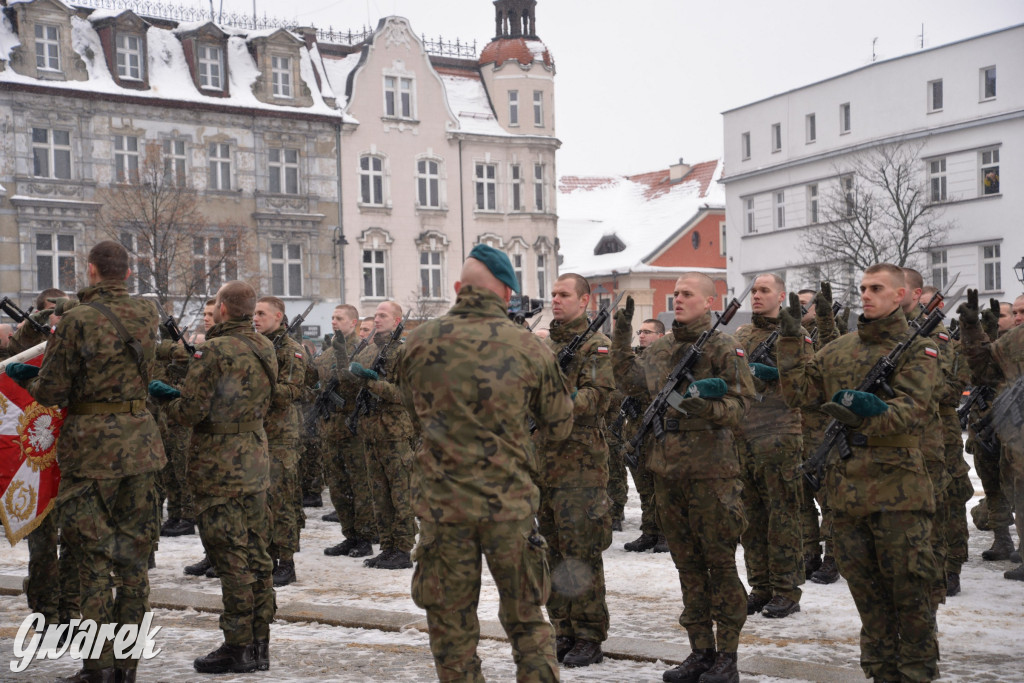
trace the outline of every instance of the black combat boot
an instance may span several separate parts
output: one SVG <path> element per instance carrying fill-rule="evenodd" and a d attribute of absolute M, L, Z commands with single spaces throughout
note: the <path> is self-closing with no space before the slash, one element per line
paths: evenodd
<path fill-rule="evenodd" d="M 612 532 L 619 532 L 623 531 L 622 522 L 623 521 L 620 517 L 612 521 Z"/>
<path fill-rule="evenodd" d="M 820 568 L 822 564 L 822 556 L 819 554 L 810 554 L 804 556 L 805 579 L 810 579 L 814 572 Z"/>
<path fill-rule="evenodd" d="M 277 567 L 273 570 L 273 583 L 274 587 L 282 587 L 295 582 L 296 578 L 294 560 L 282 560 L 278 561 Z"/>
<path fill-rule="evenodd" d="M 800 611 L 800 605 L 791 599 L 781 595 L 775 595 L 769 602 L 764 605 L 762 612 L 765 617 L 770 618 L 784 618 L 792 614 Z"/>
<path fill-rule="evenodd" d="M 737 653 L 718 652 L 713 666 L 698 679 L 699 683 L 739 683 L 739 677 L 737 665 Z"/>
<path fill-rule="evenodd" d="M 348 556 L 350 552 L 356 545 L 359 541 L 359 539 L 349 538 L 351 539 L 346 539 L 342 542 L 333 546 L 329 547 L 324 550 L 324 554 L 328 556 Z"/>
<path fill-rule="evenodd" d="M 322 497 L 320 493 L 312 493 L 303 496 L 302 501 L 302 507 L 323 507 Z"/>
<path fill-rule="evenodd" d="M 194 659 L 194 668 L 201 673 L 249 673 L 257 670 L 258 664 L 254 656 L 254 649 L 253 644 L 243 645 L 229 645 L 225 642 L 217 649 L 204 656 Z"/>
<path fill-rule="evenodd" d="M 961 591 L 960 577 L 958 573 L 949 572 L 947 574 L 946 589 L 946 596 L 951 597 L 959 594 Z"/>
<path fill-rule="evenodd" d="M 321 516 L 322 521 L 328 522 L 339 523 L 340 521 L 338 514 L 336 510 Z"/>
<path fill-rule="evenodd" d="M 380 569 L 387 569 L 392 570 L 413 568 L 413 564 L 408 552 L 395 549 L 392 549 L 389 556 L 382 558 L 375 564 L 375 568 Z"/>
<path fill-rule="evenodd" d="M 988 561 L 1001 561 L 1009 559 L 1010 554 L 1015 551 L 1008 525 L 994 528 L 994 540 L 992 545 L 989 549 L 982 551 L 982 559 Z"/>
<path fill-rule="evenodd" d="M 1024 546 L 1024 540 L 1019 539 L 1018 545 L 1017 549 L 1010 553 L 1008 558 L 1011 562 L 1020 564 L 1022 561 L 1022 557 L 1021 553 Z"/>
<path fill-rule="evenodd" d="M 193 520 L 183 519 L 178 519 L 175 524 L 165 524 L 161 531 L 161 536 L 174 537 L 186 535 L 191 535 L 195 533 L 195 524 Z"/>
<path fill-rule="evenodd" d="M 181 522 L 180 518 L 169 518 L 162 523 L 160 530 L 160 536 L 168 536 L 167 531 L 174 528 Z"/>
<path fill-rule="evenodd" d="M 558 662 L 561 663 L 564 659 L 567 653 L 572 650 L 575 644 L 575 638 L 567 636 L 558 636 L 556 639 L 556 657 Z"/>
<path fill-rule="evenodd" d="M 592 664 L 600 663 L 603 659 L 603 654 L 600 643 L 595 642 L 582 639 L 576 639 L 574 646 L 564 657 L 562 661 L 563 666 L 570 668 L 588 666 Z"/>
<path fill-rule="evenodd" d="M 752 615 L 756 613 L 760 613 L 769 602 L 772 597 L 750 592 L 747 597 L 747 616 Z"/>
<path fill-rule="evenodd" d="M 691 653 L 683 663 L 663 673 L 663 682 L 668 683 L 697 683 L 701 675 L 712 667 L 716 659 L 716 651 L 713 647 L 706 649 L 693 649 Z"/>
<path fill-rule="evenodd" d="M 812 574 L 810 578 L 812 582 L 820 584 L 831 584 L 836 582 L 839 577 L 839 571 L 834 556 L 830 555 L 825 555 L 820 568 Z"/>
<path fill-rule="evenodd" d="M 1004 578 L 1012 580 L 1024 581 L 1024 563 L 1011 570 L 1004 572 Z"/>
<path fill-rule="evenodd" d="M 668 545 L 666 537 L 663 535 L 659 535 L 657 542 L 654 547 L 653 550 L 654 553 L 666 553 L 670 551 L 669 545 Z"/>
<path fill-rule="evenodd" d="M 268 638 L 263 640 L 254 640 L 253 647 L 254 653 L 254 657 L 257 663 L 257 670 L 261 671 L 265 671 L 269 670 L 269 642 Z"/>
<path fill-rule="evenodd" d="M 364 567 L 372 568 L 376 568 L 379 562 L 390 556 L 392 549 L 384 549 L 382 548 L 379 554 L 364 561 Z"/>
<path fill-rule="evenodd" d="M 184 574 L 192 576 L 204 576 L 211 567 L 212 565 L 207 555 L 203 555 L 205 556 L 198 562 L 184 567 Z"/>
<path fill-rule="evenodd" d="M 630 552 L 644 552 L 653 548 L 654 548 L 658 541 L 658 536 L 650 534 L 643 533 L 638 538 L 633 541 L 624 544 L 624 550 Z"/>
<path fill-rule="evenodd" d="M 116 683 L 136 683 L 137 677 L 137 668 L 131 668 L 129 669 L 116 669 L 115 679 Z"/>
<path fill-rule="evenodd" d="M 208 578 L 215 579 L 219 578 L 219 574 L 215 566 L 212 565 L 206 570 L 205 575 Z"/>
<path fill-rule="evenodd" d="M 68 677 L 55 679 L 55 683 L 116 683 L 116 669 L 112 667 L 101 669 L 82 669 L 72 676 Z"/>
<path fill-rule="evenodd" d="M 348 556 L 355 558 L 368 556 L 372 554 L 372 546 L 369 541 L 358 539 L 358 541 L 348 553 Z"/>

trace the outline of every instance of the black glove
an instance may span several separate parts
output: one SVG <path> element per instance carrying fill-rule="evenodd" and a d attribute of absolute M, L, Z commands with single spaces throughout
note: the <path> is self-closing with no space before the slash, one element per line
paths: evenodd
<path fill-rule="evenodd" d="M 961 326 L 973 326 L 979 324 L 979 318 L 978 289 L 967 289 L 967 300 L 958 306 L 957 312 L 960 317 L 960 322 Z"/>
<path fill-rule="evenodd" d="M 797 293 L 789 293 L 789 307 L 780 309 L 779 320 L 780 337 L 798 337 L 802 336 L 801 328 L 802 310 L 801 304 Z"/>
<path fill-rule="evenodd" d="M 991 298 L 989 308 L 981 311 L 981 323 L 982 327 L 990 339 L 997 339 L 999 332 L 999 322 L 1001 311 L 1000 303 L 996 298 Z"/>
<path fill-rule="evenodd" d="M 835 321 L 836 328 L 840 335 L 845 335 L 849 329 L 849 319 L 851 311 L 849 307 L 847 306 L 842 309 L 840 316 Z"/>
<path fill-rule="evenodd" d="M 820 284 L 820 290 L 815 296 L 814 301 L 816 309 L 816 315 L 827 315 L 831 310 L 833 299 L 830 281 L 822 281 Z"/>
<path fill-rule="evenodd" d="M 626 296 L 626 305 L 615 312 L 615 322 L 616 326 L 622 325 L 627 326 L 631 325 L 631 323 L 634 313 L 634 299 L 630 296 Z"/>
<path fill-rule="evenodd" d="M 336 360 L 340 360 L 342 363 L 348 360 L 348 354 L 346 342 L 344 337 L 340 332 L 333 335 L 330 342 L 331 347 L 334 351 Z"/>

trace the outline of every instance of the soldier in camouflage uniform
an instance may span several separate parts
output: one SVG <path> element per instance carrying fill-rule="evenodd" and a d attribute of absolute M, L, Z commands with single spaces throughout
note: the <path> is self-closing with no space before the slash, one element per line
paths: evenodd
<path fill-rule="evenodd" d="M 256 304 L 253 319 L 255 330 L 270 340 L 275 350 L 278 372 L 270 409 L 265 418 L 264 429 L 266 433 L 270 458 L 270 485 L 267 491 L 267 504 L 269 509 L 271 533 L 267 549 L 275 565 L 273 576 L 275 586 L 288 585 L 296 580 L 293 554 L 299 551 L 300 543 L 298 463 L 299 422 L 298 403 L 305 391 L 306 362 L 304 348 L 287 334 L 287 327 L 282 324 L 285 314 L 284 302 L 276 297 L 262 297 Z"/>
<path fill-rule="evenodd" d="M 158 525 L 155 477 L 166 461 L 156 422 L 146 408 L 146 386 L 157 343 L 158 312 L 151 302 L 129 297 L 124 281 L 130 273 L 126 249 L 114 241 L 103 241 L 93 247 L 88 256 L 88 286 L 77 294 L 82 304 L 64 313 L 48 345 L 38 375 L 21 383 L 42 406 L 65 406 L 69 409 L 57 446 L 57 458 L 63 474 L 58 496 L 59 526 L 69 545 L 79 547 L 82 556 L 79 572 L 82 617 L 102 625 L 140 624 L 149 607 L 148 562 Z M 136 660 L 115 660 L 112 641 L 107 641 L 98 657 L 83 660 L 83 670 L 66 681 L 135 680 Z M 6 371 L 14 379 L 18 371 L 9 366 Z M 114 595 L 115 577 L 121 580 Z"/>
<path fill-rule="evenodd" d="M 414 464 L 413 504 L 421 526 L 412 585 L 413 599 L 427 614 L 431 646 L 439 681 L 484 681 L 476 651 L 479 634 L 477 607 L 481 576 L 480 556 L 484 555 L 500 596 L 499 618 L 511 643 L 519 681 L 558 681 L 553 633 L 542 612 L 550 587 L 545 539 L 538 534 L 533 521 L 539 505 L 539 491 L 532 479 L 535 464 L 526 424 L 528 414 L 551 441 L 567 438 L 572 422 L 573 403 L 555 361 L 530 332 L 507 319 L 507 302 L 518 284 L 507 255 L 481 244 L 473 249 L 455 286 L 458 300 L 448 314 L 425 323 L 409 335 L 398 371 L 399 389 L 423 436 Z"/>
<path fill-rule="evenodd" d="M 659 520 L 679 576 L 684 606 L 679 622 L 687 630 L 692 652 L 682 664 L 664 673 L 663 680 L 670 682 L 703 680 L 707 683 L 738 683 L 737 658 L 739 636 L 746 619 L 746 594 L 736 568 L 735 549 L 745 525 L 741 495 L 740 465 L 733 434 L 754 395 L 752 378 L 739 343 L 719 330 L 711 336 L 693 369 L 696 387 L 687 387 L 679 410 L 668 407 L 663 420 L 665 440 L 651 439 L 645 443 L 646 466 L 653 473 Z M 714 283 L 703 273 L 685 273 L 675 282 L 674 321 L 671 333 L 656 342 L 639 358 L 630 350 L 632 299 L 617 315 L 613 332 L 616 386 L 647 403 L 661 391 L 668 375 L 701 334 L 710 328 L 710 311 L 716 297 Z M 721 388 L 704 398 L 690 394 L 708 386 Z"/>
<path fill-rule="evenodd" d="M 918 439 L 939 373 L 936 350 L 930 340 L 917 339 L 899 361 L 889 383 L 896 396 L 884 400 L 875 395 L 854 390 L 878 360 L 911 335 L 901 304 L 905 294 L 903 270 L 889 263 L 868 267 L 861 281 L 862 314 L 856 334 L 845 335 L 814 354 L 800 330 L 798 301 L 780 313 L 781 336 L 777 346 L 782 393 L 790 406 L 809 409 L 818 408 L 847 426 L 851 457 L 843 461 L 833 453 L 826 469 L 824 483 L 833 513 L 833 538 L 839 569 L 846 580 L 861 617 L 861 668 L 877 681 L 930 681 L 938 676 L 938 648 L 935 619 L 931 606 L 931 589 L 940 572 L 930 542 L 934 495 Z"/>
<path fill-rule="evenodd" d="M 155 400 L 150 407 L 157 419 L 168 462 L 158 480 L 158 489 L 161 498 L 167 500 L 167 519 L 160 528 L 160 535 L 171 537 L 194 534 L 195 514 L 190 493 L 186 484 L 186 463 L 190 431 L 184 426 L 169 422 Z M 189 355 L 180 343 L 173 343 L 167 336 L 157 349 L 157 361 L 152 378 L 180 389 L 187 371 Z"/>
<path fill-rule="evenodd" d="M 273 564 L 267 550 L 271 531 L 268 516 L 267 492 L 270 482 L 270 461 L 264 422 L 270 412 L 273 389 L 277 382 L 277 361 L 272 342 L 251 326 L 257 295 L 249 284 L 235 280 L 222 286 L 216 297 L 213 326 L 191 362 L 180 397 L 173 398 L 178 391 L 164 385 L 151 387 L 152 394 L 173 399 L 164 407 L 170 419 L 192 427 L 187 479 L 192 488 L 202 542 L 221 580 L 223 609 L 220 621 L 225 641 L 221 647 L 194 661 L 194 668 L 202 673 L 245 672 L 269 668 L 269 629 L 276 609 L 272 574 Z"/>
<path fill-rule="evenodd" d="M 331 415 L 320 427 L 326 450 L 329 491 L 345 541 L 324 550 L 325 555 L 359 557 L 372 554 L 371 541 L 376 534 L 376 528 L 362 440 L 350 432 L 345 423 L 345 419 L 354 407 L 359 386 L 347 371 L 350 355 L 362 350 L 357 332 L 359 323 L 358 310 L 352 305 L 337 306 L 332 315 L 332 327 L 334 331 L 330 347 L 314 361 L 318 372 L 320 392 L 326 391 L 333 380 L 337 380 L 335 394 L 344 402 L 344 406 L 328 403 Z"/>
<path fill-rule="evenodd" d="M 380 554 L 365 561 L 364 566 L 385 569 L 403 569 L 412 567 L 410 554 L 415 538 L 415 523 L 410 500 L 410 475 L 413 457 L 412 443 L 414 434 L 410 417 L 395 386 L 395 374 L 402 352 L 401 343 L 391 344 L 384 359 L 383 377 L 371 369 L 401 320 L 402 310 L 397 303 L 389 301 L 378 305 L 374 318 L 376 331 L 371 344 L 353 358 L 353 371 L 343 375 L 347 381 L 355 382 L 360 388 L 366 388 L 371 395 L 369 410 L 359 420 L 357 430 L 364 448 L 377 528 L 380 535 Z"/>
<path fill-rule="evenodd" d="M 798 469 L 803 455 L 801 412 L 787 407 L 779 391 L 774 346 L 765 359 L 750 364 L 759 401 L 752 402 L 739 430 L 744 510 L 748 525 L 741 537 L 750 591 L 747 600 L 747 615 L 760 612 L 770 618 L 783 618 L 800 610 L 801 585 L 804 581 L 800 519 L 801 482 Z M 786 296 L 785 283 L 778 274 L 770 273 L 756 277 L 751 293 L 752 322 L 739 328 L 734 336 L 750 360 L 757 348 L 777 330 L 780 307 Z"/>
<path fill-rule="evenodd" d="M 623 443 L 621 429 L 623 422 L 619 421 L 615 429 L 611 428 L 618 420 L 624 395 L 613 389 L 604 418 L 607 428 L 605 432 L 605 436 L 609 451 L 609 475 L 607 489 L 607 494 L 611 502 L 610 514 L 613 531 L 622 531 L 622 524 L 624 517 L 624 509 L 628 499 L 628 484 L 626 464 L 622 451 Z"/>
<path fill-rule="evenodd" d="M 995 341 L 991 341 L 979 324 L 978 297 L 976 290 L 968 290 L 968 302 L 959 306 L 963 351 L 968 361 L 974 382 L 991 386 L 1002 382 L 1013 383 L 1019 381 L 1024 372 L 1024 325 L 1016 326 Z M 1007 426 L 999 436 L 1008 455 L 1007 472 L 1010 476 L 1016 513 L 1015 518 L 1018 539 L 1024 538 L 1024 452 L 1022 435 L 1017 431 L 1012 432 L 1012 438 L 1007 438 Z M 1004 578 L 1024 581 L 1024 563 L 1004 573 Z"/>
<path fill-rule="evenodd" d="M 538 448 L 542 465 L 539 521 L 541 534 L 546 538 L 551 547 L 552 589 L 547 608 L 555 629 L 557 659 L 566 666 L 585 666 L 602 661 L 601 643 L 606 639 L 609 619 L 605 596 L 605 584 L 602 553 L 611 543 L 611 502 L 607 494 L 608 466 L 608 448 L 604 436 L 604 417 L 614 383 L 609 355 L 610 341 L 598 331 L 583 344 L 564 373 L 574 392 L 574 423 L 570 439 L 556 443 L 541 443 Z M 589 326 L 586 311 L 590 298 L 589 283 L 579 275 L 565 274 L 557 279 L 552 289 L 552 321 L 549 338 L 543 342 L 556 354 Z"/>

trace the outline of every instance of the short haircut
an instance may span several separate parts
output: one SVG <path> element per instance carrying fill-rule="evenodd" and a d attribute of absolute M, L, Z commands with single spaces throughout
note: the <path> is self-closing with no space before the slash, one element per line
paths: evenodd
<path fill-rule="evenodd" d="M 886 274 L 890 277 L 891 283 L 895 288 L 906 286 L 906 277 L 901 267 L 890 263 L 878 263 L 867 268 L 864 273 L 865 275 Z"/>
<path fill-rule="evenodd" d="M 285 304 L 280 298 L 273 296 L 264 296 L 257 301 L 257 303 L 265 303 L 269 304 L 284 315 L 285 315 Z"/>
<path fill-rule="evenodd" d="M 933 286 L 926 286 L 922 288 L 922 296 L 927 295 L 932 295 L 939 291 L 937 287 Z"/>
<path fill-rule="evenodd" d="M 345 313 L 348 318 L 358 321 L 359 317 L 358 311 L 355 306 L 347 304 L 342 304 L 335 307 L 335 310 L 341 311 Z"/>
<path fill-rule="evenodd" d="M 118 242 L 111 240 L 104 240 L 95 245 L 90 251 L 88 257 L 88 263 L 93 264 L 102 279 L 116 279 L 123 280 L 127 277 L 129 266 L 129 257 L 126 248 Z"/>
<path fill-rule="evenodd" d="M 817 290 L 811 289 L 805 289 L 807 288 L 798 290 L 798 295 L 808 294 L 815 295 L 817 292 Z"/>
<path fill-rule="evenodd" d="M 362 319 L 361 322 L 374 322 L 374 318 L 373 316 L 369 316 Z"/>
<path fill-rule="evenodd" d="M 559 276 L 555 282 L 558 282 L 570 279 L 574 281 L 575 290 L 578 296 L 588 295 L 592 292 L 588 281 L 582 276 L 575 273 L 566 273 Z"/>
<path fill-rule="evenodd" d="M 207 300 L 204 304 L 204 308 L 207 306 L 213 306 L 217 304 L 217 302 L 216 298 L 212 298 Z"/>
<path fill-rule="evenodd" d="M 256 290 L 246 282 L 235 280 L 229 282 L 222 286 L 217 295 L 218 303 L 225 306 L 228 316 L 233 319 L 251 317 L 254 312 L 256 301 Z"/>
<path fill-rule="evenodd" d="M 652 324 L 658 334 L 665 334 L 665 328 L 664 323 L 657 319 L 651 318 L 643 321 L 643 324 Z"/>
<path fill-rule="evenodd" d="M 396 318 L 401 318 L 403 314 L 403 310 L 400 304 L 392 300 L 384 302 L 390 306 L 392 310 L 392 315 Z"/>
<path fill-rule="evenodd" d="M 53 304 L 47 300 L 50 298 L 54 298 L 67 297 L 66 293 L 59 289 L 55 288 L 49 288 L 40 292 L 35 299 L 35 308 L 38 310 L 42 310 L 48 307 L 48 306 Z"/>
<path fill-rule="evenodd" d="M 913 289 L 922 289 L 924 285 L 923 282 L 923 278 L 920 272 L 912 268 L 906 267 L 902 268 L 905 277 L 905 281 L 908 286 Z"/>
<path fill-rule="evenodd" d="M 786 287 L 784 279 L 778 274 L 773 272 L 764 272 L 766 273 L 761 273 L 754 278 L 755 282 L 759 278 L 763 277 L 767 277 L 771 278 L 776 285 L 780 288 L 780 291 L 786 291 Z"/>
<path fill-rule="evenodd" d="M 696 279 L 701 283 L 700 287 L 704 296 L 711 297 L 716 296 L 715 282 L 707 274 L 695 271 L 683 272 L 679 277 L 678 280 L 687 279 Z"/>

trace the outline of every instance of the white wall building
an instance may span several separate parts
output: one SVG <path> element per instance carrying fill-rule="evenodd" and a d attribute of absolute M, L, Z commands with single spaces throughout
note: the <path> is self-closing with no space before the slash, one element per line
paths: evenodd
<path fill-rule="evenodd" d="M 784 272 L 791 289 L 817 285 L 817 277 L 829 264 L 810 253 L 805 242 L 810 232 L 822 228 L 819 202 L 837 189 L 844 166 L 856 155 L 887 144 L 902 143 L 918 150 L 919 178 L 928 190 L 930 200 L 941 203 L 941 221 L 953 224 L 943 241 L 924 254 L 916 264 L 929 284 L 943 285 L 959 274 L 959 284 L 979 288 L 983 296 L 1011 300 L 1022 292 L 1012 268 L 1024 255 L 1024 87 L 1024 24 L 876 63 L 724 112 L 724 146 L 727 223 L 730 227 L 728 268 L 730 287 L 737 291 L 760 271 Z"/>

